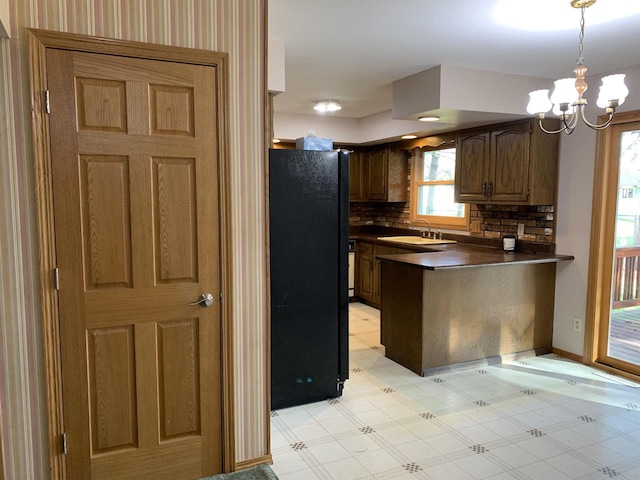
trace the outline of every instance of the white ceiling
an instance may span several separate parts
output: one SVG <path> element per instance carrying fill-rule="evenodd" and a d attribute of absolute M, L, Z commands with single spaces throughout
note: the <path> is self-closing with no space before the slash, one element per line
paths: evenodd
<path fill-rule="evenodd" d="M 439 65 L 451 65 L 497 72 L 553 79 L 572 76 L 577 56 L 580 10 L 572 8 L 566 0 L 269 0 L 269 38 L 283 41 L 285 48 L 285 92 L 275 96 L 274 112 L 311 115 L 315 99 L 336 98 L 344 109 L 331 115 L 359 119 L 392 109 L 392 82 Z M 640 0 L 600 0 L 586 10 L 584 56 L 589 76 L 640 64 Z M 502 1 L 517 5 L 519 14 L 512 17 L 519 20 L 541 17 L 537 25 L 550 28 L 552 21 L 568 14 L 564 29 L 547 31 L 522 30 L 502 25 L 494 19 L 494 7 Z M 611 6 L 622 6 L 625 17 L 599 24 Z"/>

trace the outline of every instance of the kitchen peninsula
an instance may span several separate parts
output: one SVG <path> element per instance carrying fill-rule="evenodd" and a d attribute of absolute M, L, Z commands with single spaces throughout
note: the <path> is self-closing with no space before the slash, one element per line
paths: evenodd
<path fill-rule="evenodd" d="M 385 347 L 385 356 L 421 375 L 429 375 L 455 367 L 496 363 L 505 358 L 515 358 L 519 356 L 551 352 L 556 268 L 557 261 L 573 260 L 573 256 L 542 253 L 505 253 L 499 248 L 465 244 L 431 245 L 427 252 L 378 256 L 381 263 L 381 342 Z"/>

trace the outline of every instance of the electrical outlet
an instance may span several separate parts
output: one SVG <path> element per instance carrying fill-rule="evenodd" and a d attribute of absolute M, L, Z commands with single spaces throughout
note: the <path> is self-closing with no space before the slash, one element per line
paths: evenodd
<path fill-rule="evenodd" d="M 477 220 L 475 220 L 470 222 L 470 232 L 473 233 L 480 233 L 481 229 L 481 222 Z"/>
<path fill-rule="evenodd" d="M 524 235 L 524 224 L 520 223 L 518 224 L 517 225 L 517 235 L 520 236 Z"/>
<path fill-rule="evenodd" d="M 573 322 L 573 330 L 576 332 L 581 333 L 583 330 L 583 319 L 576 317 L 574 317 Z"/>

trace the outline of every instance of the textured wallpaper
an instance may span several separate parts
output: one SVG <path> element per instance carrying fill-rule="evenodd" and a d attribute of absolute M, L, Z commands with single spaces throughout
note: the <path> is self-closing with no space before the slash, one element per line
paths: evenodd
<path fill-rule="evenodd" d="M 2 438 L 7 479 L 48 479 L 47 441 L 38 268 L 38 245 L 36 237 L 27 41 L 26 28 L 34 28 L 227 52 L 230 60 L 230 145 L 232 204 L 235 355 L 236 440 L 236 460 L 240 462 L 267 454 L 268 420 L 266 413 L 267 394 L 265 376 L 266 340 L 266 295 L 264 178 L 264 50 L 266 0 L 8 0 L 12 22 L 11 39 L 0 39 L 0 410 L 2 414 Z"/>

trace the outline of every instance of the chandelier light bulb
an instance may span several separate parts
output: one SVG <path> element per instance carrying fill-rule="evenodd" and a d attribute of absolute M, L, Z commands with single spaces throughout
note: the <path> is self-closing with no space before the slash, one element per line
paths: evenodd
<path fill-rule="evenodd" d="M 553 104 L 553 113 L 556 115 L 562 115 L 561 104 L 566 105 L 568 109 L 565 113 L 570 114 L 576 109 L 570 105 L 578 99 L 578 93 L 575 88 L 575 78 L 565 78 L 554 81 L 555 88 L 551 95 L 550 99 Z"/>
<path fill-rule="evenodd" d="M 548 89 L 543 89 L 541 90 L 533 91 L 529 93 L 530 99 L 527 108 L 528 113 L 533 114 L 543 114 L 548 112 L 552 108 L 552 104 L 548 97 L 549 91 Z"/>
<path fill-rule="evenodd" d="M 562 103 L 571 104 L 578 98 L 578 94 L 575 88 L 575 78 L 564 78 L 555 81 L 554 83 L 555 87 L 551 95 L 550 100 L 554 105 L 558 105 Z"/>
<path fill-rule="evenodd" d="M 625 74 L 614 74 L 602 78 L 602 85 L 600 86 L 599 95 L 597 101 L 597 106 L 601 108 L 605 108 L 609 107 L 612 101 L 617 102 L 618 106 L 623 104 L 629 92 L 627 87 L 624 82 Z"/>

